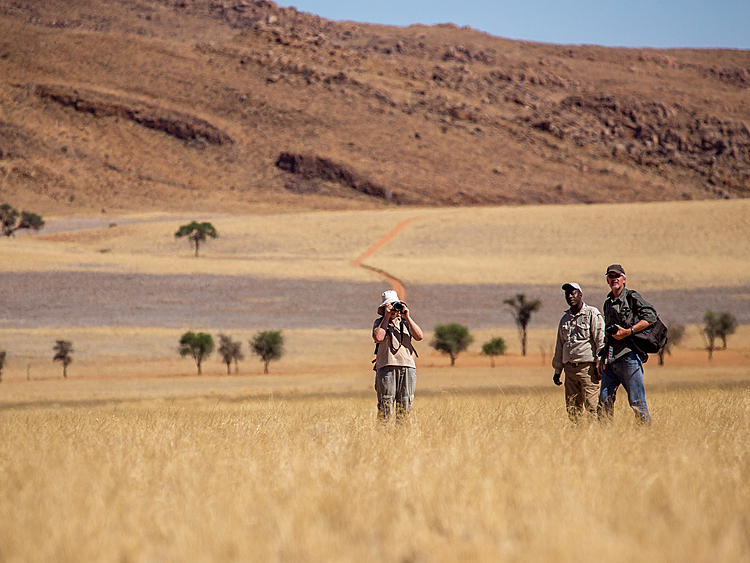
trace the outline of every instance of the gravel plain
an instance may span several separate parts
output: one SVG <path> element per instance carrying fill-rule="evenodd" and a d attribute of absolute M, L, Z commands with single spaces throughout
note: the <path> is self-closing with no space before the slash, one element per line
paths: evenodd
<path fill-rule="evenodd" d="M 50 271 L 0 273 L 0 326 L 7 328 L 122 326 L 165 328 L 211 327 L 231 329 L 248 328 L 270 328 L 287 329 L 320 327 L 353 329 L 371 326 L 382 291 L 389 288 L 387 282 L 357 283 L 328 280 L 273 279 L 222 275 L 164 275 Z M 542 308 L 532 318 L 530 327 L 543 328 L 554 327 L 567 307 L 560 286 L 497 284 L 420 284 L 406 287 L 407 300 L 418 323 L 428 330 L 436 324 L 458 322 L 473 328 L 513 326 L 511 309 L 502 302 L 518 293 L 542 301 Z M 750 324 L 750 286 L 645 292 L 643 296 L 656 307 L 665 323 L 699 324 L 706 310 L 733 312 L 740 324 Z M 588 290 L 584 287 L 586 302 L 601 309 L 606 294 L 603 289 Z"/>

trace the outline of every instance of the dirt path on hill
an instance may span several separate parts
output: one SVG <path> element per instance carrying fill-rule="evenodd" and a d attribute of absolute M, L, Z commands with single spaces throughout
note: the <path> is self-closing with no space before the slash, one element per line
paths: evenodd
<path fill-rule="evenodd" d="M 387 233 L 379 240 L 371 246 L 360 256 L 351 262 L 352 266 L 363 268 L 376 273 L 388 280 L 392 287 L 399 296 L 401 300 L 406 300 L 406 290 L 403 284 L 399 279 L 385 271 L 362 263 L 367 258 L 371 256 L 386 244 L 396 238 L 404 229 L 408 225 L 418 218 L 416 216 L 399 223 Z"/>

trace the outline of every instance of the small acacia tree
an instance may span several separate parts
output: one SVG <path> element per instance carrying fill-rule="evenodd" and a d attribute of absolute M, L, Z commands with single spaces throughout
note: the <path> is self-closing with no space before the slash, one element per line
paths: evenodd
<path fill-rule="evenodd" d="M 219 344 L 218 351 L 222 358 L 222 360 L 227 366 L 227 374 L 230 374 L 230 366 L 233 361 L 235 365 L 235 373 L 239 373 L 238 366 L 238 361 L 243 360 L 244 356 L 241 350 L 241 342 L 233 340 L 231 337 L 223 334 L 219 334 Z"/>
<path fill-rule="evenodd" d="M 678 324 L 674 324 L 669 326 L 668 327 L 668 339 L 664 347 L 658 352 L 659 362 L 660 367 L 664 365 L 664 359 L 665 355 L 671 355 L 672 348 L 679 345 L 683 338 L 686 330 L 684 325 Z"/>
<path fill-rule="evenodd" d="M 182 335 L 179 342 L 178 351 L 182 357 L 192 356 L 196 362 L 198 375 L 202 375 L 202 370 L 201 365 L 203 360 L 209 356 L 213 352 L 214 346 L 214 341 L 210 334 L 201 332 L 197 333 L 189 331 Z"/>
<path fill-rule="evenodd" d="M 66 380 L 67 376 L 67 368 L 72 362 L 72 355 L 74 351 L 70 341 L 62 340 L 56 340 L 56 344 L 54 345 L 53 350 L 55 354 L 52 361 L 61 361 L 63 365 L 63 375 Z"/>
<path fill-rule="evenodd" d="M 485 342 L 482 346 L 482 354 L 489 356 L 491 363 L 491 367 L 495 368 L 495 357 L 499 355 L 504 355 L 507 348 L 503 338 L 497 337 Z"/>
<path fill-rule="evenodd" d="M 284 351 L 284 339 L 282 331 L 278 330 L 268 330 L 257 333 L 249 342 L 253 354 L 259 356 L 264 365 L 264 374 L 269 374 L 268 366 L 271 361 L 280 359 L 283 355 Z"/>
<path fill-rule="evenodd" d="M 459 353 L 465 351 L 474 340 L 467 327 L 456 323 L 451 323 L 446 325 L 436 325 L 434 328 L 434 336 L 430 346 L 444 354 L 449 355 L 451 362 L 451 367 L 455 366 L 455 360 Z"/>
<path fill-rule="evenodd" d="M 4 350 L 0 350 L 0 382 L 2 382 L 2 373 L 6 356 L 6 351 Z"/>
<path fill-rule="evenodd" d="M 715 341 L 718 335 L 720 328 L 718 315 L 712 311 L 708 310 L 705 314 L 703 319 L 704 321 L 704 325 L 701 331 L 706 347 L 708 354 L 708 359 L 711 361 L 715 347 Z"/>
<path fill-rule="evenodd" d="M 718 316 L 718 328 L 717 335 L 722 341 L 722 350 L 726 350 L 727 346 L 727 337 L 736 331 L 737 323 L 736 317 L 730 313 L 726 312 L 721 312 Z"/>
<path fill-rule="evenodd" d="M 211 223 L 207 222 L 199 223 L 195 221 L 181 226 L 175 234 L 175 238 L 187 237 L 195 247 L 195 257 L 198 257 L 198 253 L 200 244 L 209 238 L 218 238 L 218 234 L 215 228 Z"/>
<path fill-rule="evenodd" d="M 525 294 L 518 293 L 514 298 L 504 300 L 504 304 L 508 305 L 513 309 L 514 319 L 517 326 L 522 347 L 522 355 L 525 356 L 527 348 L 527 329 L 532 313 L 538 311 L 541 307 L 541 301 L 536 299 L 532 300 L 527 300 Z"/>
<path fill-rule="evenodd" d="M 9 237 L 19 230 L 24 229 L 30 229 L 38 231 L 43 227 L 45 223 L 41 216 L 31 212 L 23 211 L 20 214 L 20 221 L 18 221 L 19 216 L 19 212 L 9 204 L 5 203 L 0 206 L 0 225 L 5 236 Z"/>

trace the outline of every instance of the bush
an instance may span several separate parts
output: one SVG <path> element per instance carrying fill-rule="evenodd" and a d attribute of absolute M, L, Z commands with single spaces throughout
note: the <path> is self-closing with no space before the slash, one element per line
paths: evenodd
<path fill-rule="evenodd" d="M 188 331 L 181 336 L 179 343 L 178 351 L 182 357 L 191 356 L 196 360 L 198 376 L 202 374 L 201 364 L 203 360 L 213 352 L 214 346 L 214 342 L 210 334 L 201 332 L 199 333 Z"/>
<path fill-rule="evenodd" d="M 25 211 L 20 212 L 20 221 L 17 222 L 19 216 L 19 212 L 9 204 L 5 203 L 0 206 L 0 225 L 5 236 L 9 237 L 19 230 L 24 229 L 30 229 L 38 231 L 44 226 L 45 222 L 40 215 Z"/>
<path fill-rule="evenodd" d="M 451 366 L 454 366 L 457 355 L 461 352 L 466 350 L 473 341 L 473 337 L 471 336 L 467 327 L 456 323 L 452 323 L 447 325 L 436 325 L 434 329 L 434 337 L 430 345 L 435 349 L 450 356 L 451 362 Z"/>
<path fill-rule="evenodd" d="M 283 355 L 284 351 L 283 347 L 284 343 L 284 338 L 281 330 L 268 330 L 257 333 L 249 342 L 251 349 L 254 354 L 259 356 L 264 365 L 264 374 L 268 374 L 268 366 L 271 361 L 280 359 Z"/>
<path fill-rule="evenodd" d="M 505 355 L 507 348 L 503 338 L 497 337 L 485 342 L 482 346 L 482 353 L 490 357 L 491 361 L 491 367 L 495 367 L 494 357 L 500 355 Z"/>

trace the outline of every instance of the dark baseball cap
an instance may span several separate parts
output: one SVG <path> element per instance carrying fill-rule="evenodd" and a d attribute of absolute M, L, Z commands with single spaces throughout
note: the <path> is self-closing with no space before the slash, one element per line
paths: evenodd
<path fill-rule="evenodd" d="M 611 264 L 607 269 L 606 274 L 609 274 L 610 272 L 614 272 L 624 276 L 625 272 L 623 268 L 620 264 Z"/>

